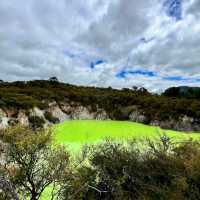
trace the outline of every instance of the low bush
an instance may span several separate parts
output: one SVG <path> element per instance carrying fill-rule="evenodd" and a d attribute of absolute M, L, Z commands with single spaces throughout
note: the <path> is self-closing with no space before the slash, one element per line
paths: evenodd
<path fill-rule="evenodd" d="M 3 131 L 0 135 L 0 139 L 4 142 L 2 144 L 0 141 L 0 157 L 4 156 L 4 163 L 0 162 L 0 200 L 19 200 L 24 199 L 29 200 L 39 200 L 42 194 L 45 189 L 52 188 L 52 193 L 50 189 L 49 199 L 55 199 L 58 195 L 56 189 L 61 186 L 61 182 L 63 175 L 67 173 L 68 169 L 69 159 L 69 155 L 64 148 L 57 146 L 56 148 L 51 145 L 53 133 L 51 130 L 44 130 L 35 132 L 27 128 L 14 127 Z M 3 152 L 1 151 L 3 148 Z"/>
<path fill-rule="evenodd" d="M 36 115 L 31 115 L 27 118 L 29 119 L 30 127 L 33 129 L 40 129 L 44 127 L 44 125 L 45 121 L 43 117 L 35 116 Z"/>
<path fill-rule="evenodd" d="M 90 148 L 85 148 L 80 152 L 78 160 L 70 164 L 69 154 L 67 153 L 65 148 L 52 146 L 52 131 L 33 131 L 26 128 L 15 127 L 0 132 L 0 138 L 4 143 L 0 142 L 0 157 L 4 156 L 4 163 L 0 162 L 0 196 L 7 200 L 25 198 L 23 199 L 39 200 L 45 188 L 49 189 L 52 200 L 123 200 L 195 200 L 200 199 L 200 142 L 191 140 L 178 142 L 163 135 L 159 140 L 149 141 L 130 141 L 125 143 L 108 140 Z"/>
<path fill-rule="evenodd" d="M 50 112 L 46 111 L 44 114 L 45 118 L 50 122 L 54 124 L 59 123 L 59 119 L 53 116 L 52 115 Z"/>
<path fill-rule="evenodd" d="M 81 200 L 85 199 L 90 200 L 157 200 L 193 200 L 200 199 L 200 191 L 199 187 L 200 183 L 200 142 L 188 141 L 177 144 L 173 144 L 173 141 L 166 137 L 162 137 L 160 141 L 154 142 L 148 141 L 144 143 L 130 142 L 126 145 L 112 141 L 108 141 L 100 145 L 93 148 L 90 155 L 89 160 L 90 166 L 81 166 L 71 179 L 71 187 L 66 186 L 63 192 L 64 199 L 74 199 Z M 142 145 L 147 145 L 145 149 L 141 150 Z"/>

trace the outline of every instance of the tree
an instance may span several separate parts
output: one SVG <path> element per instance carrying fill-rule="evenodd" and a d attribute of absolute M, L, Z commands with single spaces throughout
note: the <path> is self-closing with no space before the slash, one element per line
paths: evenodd
<path fill-rule="evenodd" d="M 50 186 L 53 188 L 52 191 L 58 190 L 59 185 L 59 181 L 62 177 L 63 173 L 66 173 L 69 161 L 69 156 L 65 149 L 61 147 L 54 148 L 51 144 L 52 132 L 51 130 L 35 132 L 27 128 L 15 127 L 3 131 L 1 135 L 1 139 L 6 145 L 6 165 L 4 168 L 8 175 L 10 182 L 14 185 L 16 189 L 16 193 L 20 196 L 24 195 L 24 198 L 32 200 L 38 200 L 45 189 Z M 55 194 L 56 193 L 52 192 L 52 199 Z"/>
<path fill-rule="evenodd" d="M 134 86 L 132 87 L 133 91 L 137 91 L 138 89 L 138 87 L 136 86 Z"/>
<path fill-rule="evenodd" d="M 147 89 L 143 87 L 139 88 L 138 91 L 142 93 L 147 94 L 149 93 Z"/>
<path fill-rule="evenodd" d="M 59 82 L 57 77 L 50 77 L 49 80 L 51 82 Z"/>
<path fill-rule="evenodd" d="M 172 87 L 167 89 L 166 89 L 162 95 L 164 96 L 171 97 L 179 97 L 180 93 L 180 91 L 178 87 Z"/>

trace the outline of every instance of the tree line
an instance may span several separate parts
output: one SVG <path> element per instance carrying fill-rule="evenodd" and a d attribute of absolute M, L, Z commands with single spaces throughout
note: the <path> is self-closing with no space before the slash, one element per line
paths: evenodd
<path fill-rule="evenodd" d="M 134 111 L 133 105 L 137 107 L 147 118 L 146 122 L 147 124 L 154 120 L 161 120 L 176 119 L 185 115 L 194 118 L 194 121 L 199 122 L 200 120 L 200 102 L 196 95 L 190 98 L 185 95 L 179 96 L 179 89 L 175 88 L 168 89 L 162 95 L 152 94 L 144 88 L 139 89 L 134 86 L 132 89 L 126 88 L 120 90 L 114 89 L 110 87 L 106 88 L 89 87 L 77 86 L 59 82 L 56 77 L 53 77 L 49 80 L 39 80 L 23 82 L 24 81 L 10 82 L 12 83 L 4 82 L 0 83 L 0 108 L 7 110 L 8 109 L 13 109 L 17 110 L 22 109 L 28 110 L 36 106 L 44 110 L 49 106 L 49 102 L 56 101 L 58 104 L 64 102 L 77 102 L 84 106 L 89 106 L 94 112 L 98 108 L 104 109 L 108 114 L 110 119 L 119 120 L 128 120 L 131 112 Z M 183 94 L 186 94 L 186 92 L 191 90 L 182 88 Z M 47 116 L 54 122 L 58 121 L 52 118 L 47 112 Z M 195 89 L 192 94 L 198 94 L 198 90 Z"/>

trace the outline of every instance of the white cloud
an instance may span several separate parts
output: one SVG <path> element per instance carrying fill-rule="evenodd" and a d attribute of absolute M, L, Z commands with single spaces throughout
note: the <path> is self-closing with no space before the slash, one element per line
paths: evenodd
<path fill-rule="evenodd" d="M 177 21 L 173 18 L 168 16 L 163 8 L 163 2 L 167 0 L 106 0 L 32 0 L 20 0 L 16 1 L 6 0 L 0 0 L 0 79 L 9 80 L 25 79 L 46 78 L 55 75 L 64 81 L 76 84 L 103 86 L 124 87 L 130 87 L 134 85 L 143 86 L 155 91 L 174 85 L 197 85 L 200 83 L 195 80 L 200 78 L 200 59 L 199 55 L 200 51 L 200 23 L 199 19 L 200 15 L 200 5 L 199 0 L 182 0 L 182 20 Z M 129 74 L 126 78 L 122 79 L 117 78 L 116 74 L 122 70 L 129 69 L 139 69 L 156 72 L 157 76 L 153 77 Z M 98 59 L 107 61 L 91 70 L 89 63 Z M 179 80 L 168 81 L 162 79 L 167 76 L 172 77 L 178 76 L 188 78 L 189 81 Z"/>

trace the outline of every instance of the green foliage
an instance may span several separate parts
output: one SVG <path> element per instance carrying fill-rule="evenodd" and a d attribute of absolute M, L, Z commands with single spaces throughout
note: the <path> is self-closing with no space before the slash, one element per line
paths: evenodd
<path fill-rule="evenodd" d="M 59 123 L 59 119 L 53 116 L 52 115 L 50 112 L 46 111 L 44 114 L 45 118 L 50 122 L 54 124 Z"/>
<path fill-rule="evenodd" d="M 121 143 L 117 143 L 109 140 L 104 143 L 94 147 L 90 152 L 89 163 L 90 163 L 89 167 L 85 165 L 81 166 L 74 174 L 71 180 L 71 188 L 66 186 L 63 192 L 63 199 L 72 199 L 81 200 L 85 199 L 90 200 L 133 200 L 153 200 L 157 199 L 166 200 L 170 199 L 171 200 L 193 200 L 200 199 L 200 192 L 199 188 L 200 180 L 200 142 L 187 141 L 180 143 L 173 144 L 171 140 L 164 135 L 159 141 L 148 141 L 140 143 L 133 141 L 125 145 Z M 144 144 L 146 148 L 144 149 Z"/>
<path fill-rule="evenodd" d="M 29 115 L 29 119 L 28 117 L 30 123 L 30 127 L 33 129 L 39 129 L 43 128 L 45 122 L 44 118 L 38 116 L 32 115 L 30 117 Z"/>
<path fill-rule="evenodd" d="M 49 80 L 51 82 L 59 82 L 57 77 L 50 77 Z"/>
<path fill-rule="evenodd" d="M 54 188 L 59 187 L 58 183 L 61 178 L 62 180 L 63 173 L 66 173 L 68 169 L 69 157 L 68 153 L 66 152 L 64 148 L 60 147 L 53 148 L 51 145 L 52 136 L 52 132 L 51 130 L 35 132 L 29 129 L 25 128 L 17 127 L 13 127 L 15 128 L 10 128 L 2 132 L 1 139 L 5 145 L 5 157 L 6 155 L 5 165 L 0 165 L 0 169 L 3 168 L 6 173 L 2 176 L 6 181 L 9 185 L 13 185 L 13 191 L 9 190 L 10 194 L 14 191 L 17 195 L 19 199 L 23 199 L 38 200 L 45 189 L 49 186 Z M 3 192 L 7 188 L 4 183 Z"/>
<path fill-rule="evenodd" d="M 172 97 L 187 98 L 191 98 L 189 99 L 196 98 L 200 98 L 200 88 L 198 87 L 191 87 L 184 86 L 180 87 L 172 87 L 167 89 L 163 94 L 165 96 Z"/>
<path fill-rule="evenodd" d="M 178 143 L 164 135 L 159 140 L 129 141 L 125 143 L 113 141 L 108 139 L 101 143 L 92 147 L 83 149 L 82 153 L 79 154 L 80 159 L 76 162 L 69 165 L 69 155 L 64 148 L 60 147 L 55 148 L 51 146 L 53 137 L 51 130 L 36 132 L 26 128 L 14 127 L 1 132 L 0 137 L 1 141 L 0 146 L 0 154 L 5 153 L 4 165 L 0 163 L 0 191 L 1 197 L 7 200 L 16 199 L 27 199 L 36 200 L 40 199 L 42 193 L 46 188 L 51 187 L 53 193 L 49 193 L 51 200 L 66 200 L 70 199 L 75 200 L 139 200 L 187 200 L 193 200 L 200 199 L 200 192 L 199 188 L 200 182 L 200 145 L 199 141 L 183 141 Z"/>
<path fill-rule="evenodd" d="M 80 103 L 85 106 L 89 106 L 95 109 L 97 105 L 101 108 L 105 109 L 112 119 L 121 120 L 127 120 L 129 110 L 126 114 L 123 110 L 133 105 L 137 106 L 149 119 L 147 121 L 158 119 L 160 120 L 165 119 L 176 118 L 182 115 L 187 115 L 196 119 L 199 119 L 200 105 L 200 101 L 196 98 L 179 98 L 179 95 L 175 95 L 177 91 L 171 91 L 172 95 L 162 95 L 157 95 L 151 94 L 144 89 L 139 89 L 135 90 L 127 89 L 120 90 L 112 89 L 111 87 L 107 88 L 85 87 L 66 84 L 55 81 L 51 81 L 37 80 L 38 81 L 18 82 L 8 83 L 4 82 L 0 84 L 0 108 L 9 107 L 18 109 L 21 108 L 28 109 L 37 106 L 43 109 L 47 108 L 49 102 L 56 101 L 57 103 L 68 102 L 72 102 L 72 101 Z"/>

